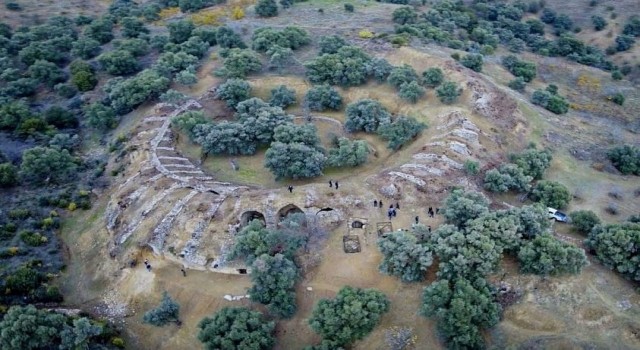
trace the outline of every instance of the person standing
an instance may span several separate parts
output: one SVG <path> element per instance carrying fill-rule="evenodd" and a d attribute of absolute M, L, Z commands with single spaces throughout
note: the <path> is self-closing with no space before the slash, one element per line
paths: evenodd
<path fill-rule="evenodd" d="M 415 224 L 419 224 L 419 216 L 415 216 Z"/>
<path fill-rule="evenodd" d="M 329 180 L 329 184 L 331 188 L 333 187 L 333 183 L 332 180 Z"/>
<path fill-rule="evenodd" d="M 335 188 L 338 189 L 339 188 L 339 184 L 338 181 L 335 181 Z"/>
<path fill-rule="evenodd" d="M 377 207 L 378 205 L 378 201 L 374 199 L 374 203 L 373 201 L 374 205 L 374 207 Z"/>
<path fill-rule="evenodd" d="M 291 194 L 293 190 L 293 186 L 289 185 L 288 188 L 288 189 Z"/>

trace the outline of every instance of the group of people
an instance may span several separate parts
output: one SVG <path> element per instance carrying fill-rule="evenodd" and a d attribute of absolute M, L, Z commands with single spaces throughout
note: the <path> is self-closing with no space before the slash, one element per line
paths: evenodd
<path fill-rule="evenodd" d="M 330 189 L 331 187 L 332 189 L 335 184 L 335 189 L 338 189 L 339 187 L 339 182 L 337 181 L 329 180 Z"/>

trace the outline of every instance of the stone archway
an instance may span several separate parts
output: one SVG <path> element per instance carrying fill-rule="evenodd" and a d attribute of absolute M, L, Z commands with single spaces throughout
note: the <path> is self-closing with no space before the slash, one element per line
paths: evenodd
<path fill-rule="evenodd" d="M 260 212 L 254 210 L 250 210 L 245 212 L 241 215 L 240 222 L 240 227 L 244 227 L 245 226 L 250 222 L 254 220 L 260 220 L 266 227 L 266 220 L 264 215 Z"/>
<path fill-rule="evenodd" d="M 288 215 L 295 214 L 304 214 L 304 212 L 297 206 L 293 204 L 288 204 L 280 209 L 277 213 L 277 222 L 280 222 L 285 219 Z"/>

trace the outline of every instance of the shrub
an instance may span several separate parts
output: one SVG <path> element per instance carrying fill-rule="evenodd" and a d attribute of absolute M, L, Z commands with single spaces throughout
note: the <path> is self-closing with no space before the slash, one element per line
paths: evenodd
<path fill-rule="evenodd" d="M 464 163 L 464 168 L 465 172 L 469 175 L 477 175 L 479 172 L 479 163 L 475 161 L 470 160 L 466 160 Z"/>
<path fill-rule="evenodd" d="M 97 85 L 98 81 L 97 77 L 95 75 L 93 67 L 86 62 L 78 60 L 72 62 L 70 66 L 70 70 L 72 75 L 71 80 L 72 84 L 76 86 L 80 92 L 84 92 L 92 90 Z"/>
<path fill-rule="evenodd" d="M 62 314 L 36 309 L 32 304 L 24 307 L 20 306 L 14 306 L 9 309 L 0 324 L 0 347 L 7 350 L 38 349 L 51 348 L 51 345 L 59 342 L 61 332 L 65 326 L 66 318 Z"/>
<path fill-rule="evenodd" d="M 441 69 L 437 67 L 433 67 L 428 69 L 422 74 L 423 80 L 423 84 L 428 87 L 434 88 L 438 86 L 442 83 L 444 79 L 444 75 Z"/>
<path fill-rule="evenodd" d="M 473 70 L 477 72 L 481 72 L 482 70 L 483 60 L 483 56 L 479 54 L 468 54 L 461 58 L 460 63 L 464 66 Z"/>
<path fill-rule="evenodd" d="M 306 106 L 312 111 L 323 111 L 328 109 L 339 110 L 342 106 L 342 98 L 336 89 L 328 85 L 317 85 L 308 90 L 304 99 Z"/>
<path fill-rule="evenodd" d="M 622 274 L 626 278 L 636 281 L 640 281 L 640 265 L 638 262 L 638 253 L 640 249 L 637 242 L 640 242 L 640 223 L 624 222 L 620 224 L 598 225 L 594 226 L 585 242 L 586 246 L 595 251 L 596 256 L 605 266 Z"/>
<path fill-rule="evenodd" d="M 280 107 L 284 109 L 296 103 L 296 99 L 295 90 L 287 88 L 285 85 L 280 85 L 276 88 L 271 90 L 271 97 L 269 101 L 269 105 Z"/>
<path fill-rule="evenodd" d="M 84 35 L 98 41 L 102 44 L 105 44 L 109 42 L 113 39 L 113 22 L 105 16 L 94 21 L 86 27 L 85 26 Z"/>
<path fill-rule="evenodd" d="M 370 39 L 374 37 L 374 33 L 368 30 L 364 29 L 359 31 L 358 36 L 363 39 Z"/>
<path fill-rule="evenodd" d="M 569 104 L 564 97 L 551 93 L 547 91 L 539 90 L 535 90 L 532 96 L 531 102 L 544 108 L 556 114 L 563 114 L 567 113 L 569 108 Z"/>
<path fill-rule="evenodd" d="M 119 39 L 113 41 L 113 45 L 116 50 L 122 50 L 130 52 L 134 57 L 140 57 L 146 55 L 149 51 L 149 46 L 146 40 L 138 38 L 133 38 L 129 39 Z"/>
<path fill-rule="evenodd" d="M 382 58 L 373 58 L 370 62 L 367 67 L 368 73 L 370 75 L 374 78 L 379 82 L 383 82 L 387 79 L 393 68 L 389 62 Z"/>
<path fill-rule="evenodd" d="M 635 43 L 635 39 L 633 36 L 629 35 L 624 35 L 624 34 L 616 37 L 615 41 L 616 45 L 616 51 L 621 52 L 629 50 Z"/>
<path fill-rule="evenodd" d="M 462 89 L 454 82 L 446 81 L 441 86 L 436 89 L 436 93 L 441 102 L 445 104 L 452 104 L 456 102 L 458 98 L 462 93 Z"/>
<path fill-rule="evenodd" d="M 504 56 L 502 60 L 502 65 L 508 70 L 516 77 L 522 77 L 525 82 L 529 82 L 533 80 L 537 75 L 537 71 L 535 63 L 526 61 L 520 60 L 514 55 Z"/>
<path fill-rule="evenodd" d="M 613 94 L 610 98 L 611 101 L 621 106 L 624 104 L 625 100 L 625 99 L 624 95 L 620 93 Z"/>
<path fill-rule="evenodd" d="M 378 127 L 377 132 L 383 139 L 389 141 L 387 147 L 393 150 L 397 150 L 414 139 L 418 135 L 427 127 L 424 123 L 418 122 L 415 118 L 411 117 L 400 116 L 391 123 L 383 124 Z"/>
<path fill-rule="evenodd" d="M 148 34 L 149 31 L 141 20 L 135 17 L 125 17 L 120 19 L 119 23 L 121 27 L 123 36 L 129 38 L 136 38 L 143 34 Z"/>
<path fill-rule="evenodd" d="M 248 82 L 238 79 L 229 79 L 224 83 L 217 87 L 215 91 L 215 98 L 225 101 L 228 106 L 235 109 L 238 104 L 239 103 L 249 98 L 250 97 L 251 87 Z"/>
<path fill-rule="evenodd" d="M 418 82 L 418 76 L 414 69 L 409 65 L 405 64 L 402 66 L 393 68 L 390 73 L 387 79 L 388 83 L 398 89 L 404 84 L 412 82 Z"/>
<path fill-rule="evenodd" d="M 595 30 L 598 31 L 599 31 L 605 28 L 607 25 L 608 24 L 606 20 L 601 16 L 597 15 L 593 15 L 591 18 L 591 20 Z"/>
<path fill-rule="evenodd" d="M 14 186 L 18 183 L 17 168 L 10 163 L 0 163 L 0 187 L 4 188 L 8 188 Z"/>
<path fill-rule="evenodd" d="M 144 102 L 155 98 L 168 89 L 170 82 L 168 78 L 160 75 L 157 71 L 150 69 L 145 69 L 134 77 L 122 80 L 116 80 L 104 88 L 111 102 L 111 107 L 117 114 L 121 115 L 129 112 Z"/>
<path fill-rule="evenodd" d="M 67 99 L 73 97 L 77 94 L 78 91 L 73 85 L 65 83 L 61 83 L 54 86 L 54 90 L 60 97 L 67 98 Z"/>
<path fill-rule="evenodd" d="M 347 3 L 343 5 L 345 6 L 344 7 L 345 11 L 350 12 L 354 12 L 354 6 L 352 4 L 348 3 Z"/>
<path fill-rule="evenodd" d="M 366 163 L 369 152 L 369 147 L 366 141 L 362 140 L 350 140 L 346 138 L 339 138 L 338 143 L 336 148 L 330 148 L 326 164 L 332 167 L 354 167 Z"/>
<path fill-rule="evenodd" d="M 11 294 L 15 295 L 26 294 L 35 289 L 39 286 L 43 279 L 43 276 L 36 270 L 26 266 L 22 266 L 13 273 L 6 277 L 4 286 L 9 290 L 7 294 Z"/>
<path fill-rule="evenodd" d="M 543 150 L 538 150 L 534 147 L 530 147 L 520 153 L 511 155 L 509 159 L 521 169 L 522 169 L 525 175 L 533 177 L 536 180 L 542 179 L 546 170 L 550 165 L 552 158 L 551 152 L 547 149 Z"/>
<path fill-rule="evenodd" d="M 374 289 L 361 289 L 347 286 L 342 288 L 334 299 L 321 299 L 315 307 L 309 321 L 311 328 L 327 340 L 334 341 L 337 345 L 344 346 L 363 338 L 373 330 L 382 316 L 389 308 L 389 301 L 383 293 Z M 343 310 L 350 310 L 344 313 Z"/>
<path fill-rule="evenodd" d="M 274 331 L 275 327 L 275 323 L 265 321 L 260 312 L 250 310 L 246 308 L 236 307 L 225 307 L 216 313 L 211 317 L 207 317 L 200 321 L 198 325 L 199 330 L 198 339 L 204 344 L 207 349 L 244 349 L 267 350 L 272 349 L 275 343 Z"/>
<path fill-rule="evenodd" d="M 275 0 L 259 0 L 255 7 L 256 14 L 261 17 L 273 17 L 278 15 L 278 9 Z"/>
<path fill-rule="evenodd" d="M 248 292 L 251 296 L 251 300 L 266 305 L 271 312 L 280 317 L 288 318 L 294 315 L 296 310 L 296 299 L 294 286 L 298 277 L 298 273 L 296 265 L 282 254 L 276 254 L 273 256 L 266 254 L 262 254 L 252 263 L 251 278 L 253 285 Z"/>
<path fill-rule="evenodd" d="M 403 83 L 400 87 L 399 92 L 399 96 L 403 99 L 412 103 L 416 103 L 420 98 L 424 96 L 425 92 L 425 89 L 419 85 L 416 81 L 413 81 L 409 83 Z"/>
<path fill-rule="evenodd" d="M 522 192 L 528 192 L 531 188 L 530 183 L 533 179 L 533 177 L 525 174 L 521 168 L 514 164 L 503 164 L 497 169 L 492 169 L 486 173 L 484 181 L 484 188 L 489 191 L 494 192 L 507 192 L 511 190 L 516 190 Z"/>
<path fill-rule="evenodd" d="M 638 147 L 627 145 L 618 146 L 608 151 L 607 156 L 617 170 L 618 169 L 623 175 L 640 175 L 640 150 Z"/>
<path fill-rule="evenodd" d="M 170 322 L 174 322 L 179 323 L 179 311 L 180 307 L 178 303 L 173 300 L 165 290 L 161 302 L 156 308 L 146 312 L 143 316 L 143 321 L 154 326 L 160 327 L 165 325 Z"/>
<path fill-rule="evenodd" d="M 37 60 L 29 67 L 28 71 L 30 76 L 35 79 L 42 83 L 46 84 L 47 86 L 52 87 L 60 82 L 64 82 L 67 78 L 65 73 L 53 63 L 43 60 Z"/>
<path fill-rule="evenodd" d="M 570 201 L 572 197 L 568 189 L 560 183 L 552 181 L 540 180 L 533 189 L 531 194 L 532 200 L 539 202 L 548 207 L 556 208 L 560 209 L 565 207 Z"/>
<path fill-rule="evenodd" d="M 393 232 L 379 239 L 377 244 L 383 255 L 383 259 L 379 269 L 383 273 L 400 277 L 403 282 L 412 282 L 424 280 L 426 270 L 432 265 L 433 261 L 432 253 L 427 246 L 419 244 L 416 238 L 413 234 L 404 232 Z"/>
<path fill-rule="evenodd" d="M 518 77 L 513 80 L 512 80 L 508 83 L 508 87 L 516 91 L 521 92 L 521 93 L 525 91 L 526 84 L 525 80 L 521 77 Z"/>
<path fill-rule="evenodd" d="M 349 132 L 353 132 L 362 131 L 370 133 L 376 132 L 381 125 L 389 124 L 391 120 L 391 115 L 379 102 L 369 99 L 363 99 L 350 104 L 346 107 L 346 114 L 347 116 L 344 127 Z"/>
<path fill-rule="evenodd" d="M 572 227 L 579 232 L 586 235 L 593 229 L 593 227 L 601 223 L 601 222 L 597 215 L 593 211 L 587 210 L 581 210 L 570 213 L 571 223 Z"/>
<path fill-rule="evenodd" d="M 76 116 L 72 112 L 67 109 L 63 108 L 59 106 L 53 106 L 45 111 L 44 116 L 44 120 L 49 124 L 61 129 L 66 128 L 74 128 L 78 126 L 79 122 Z"/>
<path fill-rule="evenodd" d="M 40 233 L 39 232 L 35 232 L 24 230 L 19 233 L 19 236 L 22 241 L 26 244 L 30 246 L 34 246 L 34 247 L 43 245 L 47 243 L 48 239 Z"/>

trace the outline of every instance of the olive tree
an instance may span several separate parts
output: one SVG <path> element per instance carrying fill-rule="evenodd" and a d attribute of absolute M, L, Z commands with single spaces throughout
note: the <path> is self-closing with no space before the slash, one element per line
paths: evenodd
<path fill-rule="evenodd" d="M 179 311 L 180 307 L 178 303 L 173 300 L 166 291 L 163 294 L 162 299 L 160 303 L 156 308 L 146 312 L 143 316 L 143 321 L 154 326 L 160 327 L 165 325 L 171 322 L 179 323 Z"/>
<path fill-rule="evenodd" d="M 446 199 L 444 208 L 442 210 L 443 215 L 447 223 L 462 227 L 470 220 L 480 217 L 489 211 L 488 207 L 490 202 L 479 192 L 467 191 L 460 189 L 454 189 Z"/>
<path fill-rule="evenodd" d="M 251 300 L 266 305 L 271 312 L 279 317 L 288 318 L 294 315 L 296 311 L 296 299 L 294 287 L 298 276 L 297 268 L 293 261 L 281 254 L 276 254 L 273 256 L 266 254 L 262 254 L 252 263 L 251 278 L 253 285 L 248 292 L 251 297 Z"/>
<path fill-rule="evenodd" d="M 588 263 L 584 250 L 568 243 L 563 242 L 548 234 L 543 234 L 537 236 L 532 240 L 524 244 L 518 253 L 518 258 L 520 262 L 522 272 L 543 275 L 574 274 L 578 274 Z"/>
<path fill-rule="evenodd" d="M 245 78 L 248 74 L 259 71 L 262 67 L 259 57 L 254 51 L 247 49 L 232 48 L 228 50 L 224 59 L 223 67 L 215 73 L 230 78 Z"/>
<path fill-rule="evenodd" d="M 229 79 L 224 83 L 219 86 L 215 89 L 215 98 L 222 100 L 226 102 L 227 106 L 234 108 L 241 102 L 249 98 L 251 91 L 251 87 L 248 82 L 243 80 L 237 79 Z"/>
<path fill-rule="evenodd" d="M 636 281 L 640 281 L 640 240 L 640 223 L 628 222 L 624 222 L 619 224 L 600 224 L 593 227 L 585 241 L 585 245 L 590 249 L 594 251 L 596 256 L 605 266 L 622 274 L 625 278 Z"/>
<path fill-rule="evenodd" d="M 347 116 L 344 127 L 349 132 L 353 132 L 362 131 L 370 133 L 376 132 L 380 126 L 388 124 L 391 122 L 391 115 L 379 102 L 371 99 L 363 99 L 348 105 L 346 109 L 346 116 Z"/>
<path fill-rule="evenodd" d="M 462 89 L 455 82 L 447 81 L 439 86 L 436 90 L 436 93 L 441 102 L 445 104 L 452 104 L 456 102 L 458 98 L 462 93 Z"/>
<path fill-rule="evenodd" d="M 296 103 L 296 97 L 294 89 L 290 89 L 285 85 L 280 85 L 271 91 L 271 97 L 269 101 L 269 104 L 285 109 L 290 106 Z"/>
<path fill-rule="evenodd" d="M 332 167 L 354 167 L 366 163 L 369 152 L 369 147 L 366 141 L 362 140 L 351 140 L 343 137 L 338 139 L 336 147 L 329 149 L 326 165 Z"/>
<path fill-rule="evenodd" d="M 540 180 L 533 189 L 531 195 L 533 200 L 541 203 L 546 206 L 560 209 L 566 207 L 572 198 L 572 196 L 566 186 L 558 182 L 552 181 Z"/>
<path fill-rule="evenodd" d="M 420 281 L 424 279 L 426 270 L 432 265 L 433 261 L 432 253 L 429 248 L 425 245 L 418 243 L 417 239 L 413 234 L 401 231 L 387 234 L 378 240 L 378 246 L 383 255 L 383 260 L 379 267 L 380 271 L 386 274 L 393 275 L 401 278 L 402 282 L 409 282 Z"/>
<path fill-rule="evenodd" d="M 310 327 L 328 341 L 332 341 L 339 346 L 347 345 L 368 335 L 375 327 L 383 314 L 389 310 L 389 301 L 383 293 L 374 289 L 363 289 L 347 286 L 342 288 L 334 299 L 321 299 L 314 308 L 309 321 Z"/>
<path fill-rule="evenodd" d="M 291 143 L 273 142 L 265 155 L 265 166 L 275 175 L 277 179 L 286 178 L 298 179 L 315 177 L 322 175 L 322 171 L 326 160 L 326 156 L 316 148 L 300 143 Z"/>
<path fill-rule="evenodd" d="M 35 184 L 58 183 L 56 184 L 65 183 L 74 179 L 76 175 L 77 166 L 72 157 L 66 149 L 60 150 L 54 148 L 50 148 L 38 146 L 27 150 L 23 154 L 19 173 L 21 178 L 28 182 Z"/>
<path fill-rule="evenodd" d="M 197 337 L 204 345 L 206 350 L 227 349 L 243 349 L 266 350 L 272 349 L 275 343 L 274 331 L 275 327 L 275 323 L 265 321 L 261 313 L 240 307 L 225 307 L 210 317 L 206 317 L 198 323 L 199 332 Z"/>
<path fill-rule="evenodd" d="M 342 97 L 335 88 L 325 84 L 326 85 L 317 85 L 308 90 L 304 99 L 306 106 L 312 111 L 323 111 L 327 109 L 338 110 L 342 107 Z"/>
<path fill-rule="evenodd" d="M 438 86 L 442 83 L 444 79 L 444 75 L 441 69 L 437 67 L 432 67 L 423 72 L 422 76 L 423 84 L 428 87 L 434 88 Z"/>
<path fill-rule="evenodd" d="M 393 150 L 397 150 L 414 139 L 427 127 L 425 123 L 419 122 L 413 117 L 400 116 L 390 124 L 383 124 L 377 129 L 377 133 L 384 139 L 388 141 L 387 147 Z"/>
<path fill-rule="evenodd" d="M 586 235 L 597 225 L 601 223 L 601 221 L 597 215 L 593 211 L 587 210 L 579 210 L 570 213 L 571 223 L 572 227 L 579 232 Z"/>

